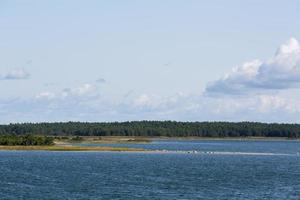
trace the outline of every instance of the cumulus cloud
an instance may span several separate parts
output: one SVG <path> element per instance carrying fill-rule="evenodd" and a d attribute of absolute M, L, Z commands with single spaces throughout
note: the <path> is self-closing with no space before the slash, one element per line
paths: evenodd
<path fill-rule="evenodd" d="M 26 79 L 30 77 L 30 75 L 25 69 L 21 68 L 18 68 L 14 69 L 6 73 L 2 74 L 0 74 L 0 80 L 11 80 Z"/>
<path fill-rule="evenodd" d="M 242 94 L 251 92 L 255 92 L 263 90 L 280 90 L 300 87 L 300 44 L 295 38 L 291 38 L 279 47 L 276 53 L 270 60 L 264 61 L 256 60 L 244 63 L 240 66 L 234 67 L 229 73 L 225 74 L 222 78 L 207 85 L 206 90 L 205 89 L 206 94 Z"/>

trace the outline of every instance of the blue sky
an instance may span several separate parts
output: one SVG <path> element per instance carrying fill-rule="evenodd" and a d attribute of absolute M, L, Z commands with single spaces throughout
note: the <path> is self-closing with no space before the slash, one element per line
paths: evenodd
<path fill-rule="evenodd" d="M 61 121 L 110 121 L 143 120 L 220 121 L 239 121 L 244 120 L 270 122 L 300 122 L 300 97 L 299 93 L 300 73 L 300 29 L 298 25 L 300 1 L 266 1 L 252 0 L 238 1 L 230 0 L 226 1 L 166 0 L 137 1 L 133 0 L 89 1 L 27 1 L 0 0 L 0 123 L 18 122 Z"/>

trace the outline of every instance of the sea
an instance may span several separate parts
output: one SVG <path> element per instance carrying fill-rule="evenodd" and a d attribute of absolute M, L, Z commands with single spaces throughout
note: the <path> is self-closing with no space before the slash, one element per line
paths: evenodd
<path fill-rule="evenodd" d="M 290 199 L 300 200 L 300 141 L 294 140 L 271 141 L 225 140 L 156 140 L 148 144 L 85 144 L 83 145 L 116 146 L 122 146 L 154 150 L 149 153 L 137 152 L 64 152 L 42 151 L 0 151 L 0 199 L 51 199 L 55 200 L 66 199 L 101 199 L 105 200 L 115 199 L 121 200 L 125 199 L 132 200 L 138 199 L 145 200 L 185 200 L 190 199 L 219 200 L 273 199 L 277 200 Z"/>

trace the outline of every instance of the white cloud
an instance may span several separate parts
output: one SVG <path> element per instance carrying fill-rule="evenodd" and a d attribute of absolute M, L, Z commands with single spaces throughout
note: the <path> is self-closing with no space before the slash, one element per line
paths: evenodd
<path fill-rule="evenodd" d="M 0 80 L 13 80 L 22 79 L 26 79 L 30 77 L 30 75 L 25 69 L 21 68 L 17 68 L 15 69 L 14 69 L 9 72 L 2 74 L 0 74 Z"/>
<path fill-rule="evenodd" d="M 298 41 L 294 38 L 290 38 L 287 42 L 281 45 L 278 49 L 274 57 L 266 61 L 255 60 L 250 62 L 247 62 L 240 66 L 233 68 L 232 71 L 227 74 L 225 74 L 222 78 L 207 85 L 206 90 L 206 94 L 242 94 L 252 92 L 264 91 L 269 90 L 280 90 L 294 88 L 298 88 L 300 85 L 300 45 Z"/>
<path fill-rule="evenodd" d="M 37 99 L 53 99 L 57 96 L 52 92 L 42 92 L 38 94 L 34 97 Z"/>

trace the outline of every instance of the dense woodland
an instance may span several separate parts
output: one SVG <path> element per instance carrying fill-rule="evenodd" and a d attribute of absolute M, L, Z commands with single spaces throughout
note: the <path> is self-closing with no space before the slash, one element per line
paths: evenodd
<path fill-rule="evenodd" d="M 0 135 L 0 145 L 7 145 L 12 146 L 19 145 L 23 146 L 48 145 L 53 145 L 54 143 L 54 138 L 52 137 L 43 136 L 31 135 L 17 135 L 11 134 L 13 135 Z"/>
<path fill-rule="evenodd" d="M 123 122 L 101 123 L 66 122 L 58 123 L 26 123 L 18 124 L 0 125 L 0 135 L 10 134 L 21 135 L 31 134 L 40 135 L 69 136 L 67 135 L 84 136 L 156 136 L 179 137 L 197 136 L 202 137 L 242 137 L 253 136 L 262 137 L 260 136 L 269 137 L 300 137 L 300 124 L 279 124 L 273 123 L 273 124 L 249 122 L 240 122 L 236 123 L 228 122 L 186 122 L 164 121 L 137 121 L 133 122 Z"/>

